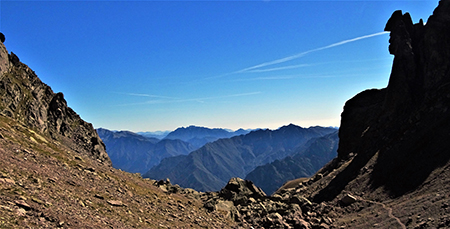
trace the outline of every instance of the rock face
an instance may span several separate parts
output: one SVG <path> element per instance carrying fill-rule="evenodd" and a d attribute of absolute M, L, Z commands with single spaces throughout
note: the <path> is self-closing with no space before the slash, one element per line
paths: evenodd
<path fill-rule="evenodd" d="M 442 190 L 449 190 L 450 156 L 448 151 L 450 145 L 450 64 L 450 1 L 441 1 L 425 25 L 422 20 L 414 25 L 409 14 L 398 11 L 394 12 L 386 25 L 385 30 L 390 32 L 390 41 L 389 52 L 395 56 L 388 85 L 385 89 L 373 89 L 361 92 L 346 102 L 342 116 L 339 137 L 338 157 L 320 171 L 323 175 L 321 182 L 308 190 L 311 194 L 311 200 L 317 203 L 323 203 L 337 201 L 347 194 L 351 194 L 366 203 L 375 204 L 389 210 L 383 200 L 395 200 L 391 203 L 393 215 L 397 215 L 398 224 L 390 226 L 406 225 L 413 228 L 415 224 L 424 224 L 428 227 L 437 227 L 448 226 L 450 221 L 441 217 L 435 221 L 425 222 L 413 219 L 408 219 L 408 215 L 420 214 L 424 217 L 436 216 L 436 212 L 428 213 L 418 212 L 416 208 L 431 209 L 439 209 L 441 204 L 427 195 L 441 196 Z M 421 203 L 410 200 L 421 195 Z M 370 219 L 358 225 L 369 225 Z M 403 207 L 396 208 L 394 203 Z M 448 201 L 441 197 L 440 201 Z"/>
<path fill-rule="evenodd" d="M 22 63 L 14 53 L 9 54 L 2 42 L 0 48 L 0 114 L 17 120 L 27 126 L 33 128 L 42 133 L 65 143 L 73 149 L 82 152 L 87 151 L 92 157 L 110 165 L 110 162 L 103 143 L 91 124 L 84 121 L 69 107 L 62 93 L 54 93 L 50 87 L 42 82 L 37 76 L 29 67 Z"/>
<path fill-rule="evenodd" d="M 3 41 L 1 45 L 0 43 L 0 75 L 3 75 L 7 70 L 8 72 L 9 66 L 9 56 L 5 46 L 3 45 Z"/>
<path fill-rule="evenodd" d="M 395 11 L 384 29 L 391 32 L 389 52 L 395 56 L 388 87 L 380 90 L 375 89 L 362 92 L 351 99 L 346 103 L 342 114 L 338 159 L 345 160 L 352 155 L 356 155 L 351 164 L 336 183 L 338 189 L 334 189 L 330 194 L 327 189 L 317 196 L 316 200 L 330 200 L 339 193 L 349 181 L 355 178 L 357 171 L 367 164 L 377 153 L 378 157 L 371 179 L 372 188 L 382 186 L 387 188 L 392 195 L 401 195 L 418 187 L 434 169 L 448 162 L 450 154 L 444 153 L 450 146 L 447 140 L 450 126 L 449 120 L 450 94 L 450 3 L 442 0 L 425 26 L 422 21 L 414 25 L 409 14 Z M 404 179 L 405 175 L 412 178 Z M 420 172 L 417 168 L 423 168 Z"/>

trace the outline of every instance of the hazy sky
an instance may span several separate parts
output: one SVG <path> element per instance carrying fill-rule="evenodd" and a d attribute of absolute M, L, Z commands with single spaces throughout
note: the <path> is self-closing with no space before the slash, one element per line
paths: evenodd
<path fill-rule="evenodd" d="M 381 88 L 387 85 L 393 57 L 388 53 L 389 34 L 381 33 L 392 12 L 399 9 L 410 13 L 415 23 L 421 18 L 427 20 L 439 1 L 202 1 L 16 1 L 0 0 L 0 31 L 6 35 L 5 46 L 37 73 L 41 80 L 51 86 L 55 92 L 62 91 L 68 103 L 81 117 L 95 126 L 118 130 L 144 131 L 173 130 L 178 127 L 193 125 L 234 129 L 243 128 L 275 128 L 292 123 L 306 127 L 315 125 L 338 126 L 344 102 L 361 91 L 370 88 Z"/>

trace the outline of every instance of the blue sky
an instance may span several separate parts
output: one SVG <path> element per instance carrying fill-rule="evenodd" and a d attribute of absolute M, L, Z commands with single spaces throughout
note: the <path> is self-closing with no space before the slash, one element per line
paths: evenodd
<path fill-rule="evenodd" d="M 15 1 L 1 0 L 0 31 L 6 35 L 5 46 L 36 72 L 43 82 L 51 86 L 55 92 L 62 91 L 69 105 L 84 119 L 98 128 L 139 131 L 173 130 L 178 127 L 193 125 L 234 129 L 243 128 L 275 128 L 292 123 L 303 126 L 339 126 L 342 109 L 345 102 L 360 91 L 370 88 L 381 88 L 387 85 L 393 57 L 388 53 L 389 34 L 381 32 L 394 10 L 400 9 L 411 14 L 414 22 L 427 19 L 437 5 L 438 1 L 220 1 Z"/>

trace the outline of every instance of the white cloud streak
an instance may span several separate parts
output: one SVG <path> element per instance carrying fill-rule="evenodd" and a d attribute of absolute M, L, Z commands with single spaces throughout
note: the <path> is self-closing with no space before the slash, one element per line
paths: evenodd
<path fill-rule="evenodd" d="M 385 34 L 390 32 L 383 32 L 385 31 L 362 36 L 350 39 L 345 40 L 338 42 L 325 46 L 310 50 L 293 55 L 279 59 L 267 62 L 250 67 L 246 68 L 227 74 L 221 75 L 223 76 L 227 75 L 234 74 L 249 72 L 254 72 L 258 69 L 265 67 L 283 63 L 302 57 L 310 53 L 320 51 L 339 46 L 353 42 Z M 281 70 L 282 68 L 278 69 Z"/>
<path fill-rule="evenodd" d="M 146 97 L 156 98 L 167 99 L 179 99 L 177 98 L 172 97 L 157 95 L 148 94 L 136 93 L 128 93 L 114 92 L 117 94 L 127 95 L 129 96 Z"/>
<path fill-rule="evenodd" d="M 333 78 L 352 77 L 371 74 L 381 69 L 385 69 L 391 65 L 376 65 L 372 67 L 357 68 L 347 69 L 343 71 L 334 71 L 330 73 L 316 74 L 306 74 L 284 75 L 278 75 L 266 76 L 250 77 L 240 78 L 232 80 L 236 82 L 249 81 L 255 81 L 276 80 L 280 80 L 301 79 L 305 79 L 328 78 Z M 366 72 L 363 75 L 362 72 Z"/>
<path fill-rule="evenodd" d="M 264 72 L 277 71 L 281 70 L 292 69 L 304 67 L 308 67 L 314 65 L 312 64 L 301 64 L 299 65 L 293 65 L 281 67 L 265 69 L 256 69 L 248 71 L 249 72 Z"/>
<path fill-rule="evenodd" d="M 182 99 L 167 97 L 164 98 L 166 99 L 153 100 L 137 103 L 132 103 L 117 105 L 118 106 L 132 106 L 137 105 L 158 104 L 177 103 L 188 102 L 192 102 L 205 103 L 206 100 L 210 100 L 227 98 L 238 97 L 250 96 L 255 95 L 263 93 L 259 91 L 255 92 L 241 93 L 228 95 L 220 96 L 203 97 L 203 98 Z M 141 94 L 129 93 L 119 93 L 121 94 L 138 96 L 145 97 L 154 97 L 154 95 Z M 159 96 L 157 97 L 161 97 L 163 96 Z"/>

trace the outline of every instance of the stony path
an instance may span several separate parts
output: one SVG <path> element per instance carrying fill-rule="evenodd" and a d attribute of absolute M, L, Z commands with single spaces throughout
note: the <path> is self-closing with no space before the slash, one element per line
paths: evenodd
<path fill-rule="evenodd" d="M 373 201 L 364 199 L 360 197 L 358 197 L 359 200 L 370 203 L 375 204 L 381 205 L 385 210 L 387 210 L 389 218 L 393 219 L 399 224 L 402 229 L 406 229 L 406 226 L 401 222 L 399 218 L 395 217 L 392 213 L 392 208 L 388 207 L 383 203 Z"/>

